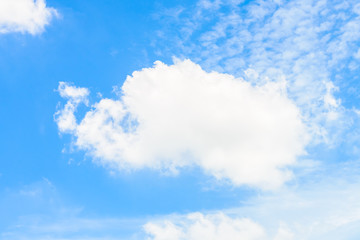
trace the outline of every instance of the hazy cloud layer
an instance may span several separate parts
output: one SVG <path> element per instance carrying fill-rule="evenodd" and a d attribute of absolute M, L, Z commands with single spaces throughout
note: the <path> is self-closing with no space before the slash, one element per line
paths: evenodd
<path fill-rule="evenodd" d="M 286 97 L 286 81 L 270 82 L 255 87 L 243 80 L 229 75 L 214 72 L 208 73 L 189 60 L 177 62 L 170 66 L 157 61 L 154 67 L 135 72 L 127 78 L 122 87 L 122 95 L 119 100 L 103 99 L 94 105 L 77 124 L 74 115 L 77 104 L 86 100 L 87 90 L 60 82 L 59 93 L 69 99 L 63 109 L 59 110 L 55 116 L 60 132 L 71 133 L 74 137 L 74 143 L 78 148 L 86 150 L 98 163 L 117 169 L 136 169 L 146 167 L 173 172 L 184 166 L 196 165 L 201 167 L 204 171 L 218 179 L 230 180 L 235 186 L 244 184 L 264 188 L 275 188 L 291 178 L 291 172 L 285 168 L 295 164 L 297 156 L 302 155 L 308 138 L 298 108 Z"/>
<path fill-rule="evenodd" d="M 357 239 L 360 233 L 360 196 L 359 161 L 338 165 L 333 169 L 323 166 L 318 167 L 326 171 L 317 170 L 317 177 L 312 173 L 307 176 L 307 182 L 294 186 L 284 188 L 277 192 L 261 194 L 256 197 L 251 198 L 236 209 L 228 209 L 214 213 L 196 213 L 165 216 L 148 222 L 143 228 L 151 240 L 164 239 L 252 239 L 275 240 L 290 240 L 305 239 L 310 240 L 327 239 L 331 240 L 344 239 Z M 248 237 L 236 237 L 241 232 L 249 233 Z"/>
<path fill-rule="evenodd" d="M 134 218 L 87 217 L 82 207 L 67 206 L 61 198 L 55 185 L 46 178 L 39 182 L 2 192 L 2 213 L 11 224 L 9 228 L 0 230 L 0 238 L 10 240 L 28 240 L 37 239 L 46 240 L 74 239 L 78 240 L 123 239 L 141 240 L 146 239 L 159 240 L 212 239 L 216 240 L 229 239 L 293 240 L 304 239 L 311 240 L 326 239 L 330 240 L 347 239 L 357 239 L 360 233 L 360 181 L 359 177 L 360 165 L 359 160 L 330 167 L 319 165 L 316 178 L 312 172 L 297 185 L 285 187 L 275 192 L 263 192 L 244 201 L 237 208 L 181 214 Z M 16 221 L 10 217 L 14 212 L 21 213 Z M 7 206 L 8 202 L 19 202 L 21 206 Z M 26 210 L 30 206 L 36 207 L 33 213 Z"/>
<path fill-rule="evenodd" d="M 56 185 L 46 178 L 30 184 L 12 188 L 10 187 L 5 190 L 0 191 L 0 202 L 1 222 L 6 224 L 0 224 L 0 239 L 5 240 L 115 240 L 142 239 L 133 237 L 135 231 L 141 232 L 141 225 L 145 223 L 145 219 L 125 218 L 127 219 L 106 217 L 87 216 L 86 211 L 84 206 L 75 206 L 69 203 L 68 199 L 65 200 Z"/>
<path fill-rule="evenodd" d="M 8 33 L 12 32 L 29 33 L 33 35 L 38 34 L 44 31 L 45 26 L 49 24 L 52 19 L 58 15 L 57 11 L 53 8 L 46 6 L 45 0 L 0 0 L 0 33 Z"/>
<path fill-rule="evenodd" d="M 193 240 L 206 239 L 210 240 L 231 239 L 236 239 L 257 240 L 264 239 L 265 236 L 264 231 L 261 226 L 248 219 L 243 219 L 231 218 L 221 213 L 208 215 L 204 215 L 200 213 L 191 213 L 180 220 L 176 225 L 170 221 L 165 221 L 161 223 L 147 223 L 144 227 L 145 232 L 149 234 L 151 240 Z"/>

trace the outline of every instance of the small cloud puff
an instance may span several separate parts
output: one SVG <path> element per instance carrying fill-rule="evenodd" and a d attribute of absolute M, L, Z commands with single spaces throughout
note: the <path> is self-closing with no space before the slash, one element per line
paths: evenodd
<path fill-rule="evenodd" d="M 81 88 L 72 86 L 68 83 L 60 82 L 58 87 L 58 91 L 61 97 L 68 99 L 68 101 L 64 108 L 60 110 L 55 113 L 55 120 L 59 128 L 60 132 L 69 133 L 74 132 L 77 127 L 76 119 L 74 113 L 78 105 L 82 103 L 88 104 L 88 100 L 87 98 L 89 94 L 89 90 L 85 88 Z"/>

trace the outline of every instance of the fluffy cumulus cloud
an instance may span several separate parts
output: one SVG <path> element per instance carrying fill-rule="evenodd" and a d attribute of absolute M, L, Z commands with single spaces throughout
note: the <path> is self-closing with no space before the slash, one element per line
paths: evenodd
<path fill-rule="evenodd" d="M 80 149 L 86 150 L 98 163 L 117 169 L 137 169 L 145 167 L 171 172 L 175 172 L 185 166 L 199 166 L 207 173 L 218 179 L 228 180 L 235 185 L 245 184 L 263 188 L 276 188 L 291 177 L 291 172 L 285 168 L 296 162 L 296 157 L 304 153 L 304 148 L 307 142 L 306 132 L 298 108 L 287 98 L 285 81 L 268 82 L 260 86 L 253 86 L 248 82 L 230 75 L 214 72 L 208 73 L 189 60 L 175 62 L 171 67 L 157 61 L 154 67 L 135 72 L 127 78 L 122 87 L 121 97 L 115 100 L 105 98 L 94 104 L 84 117 L 77 122 L 74 113 L 78 104 L 86 101 L 88 90 L 61 83 L 59 87 L 60 95 L 68 99 L 64 108 L 59 110 L 55 116 L 60 132 L 71 133 L 74 137 L 74 144 Z"/>
<path fill-rule="evenodd" d="M 204 215 L 200 213 L 193 213 L 182 217 L 181 221 L 174 223 L 171 221 L 165 221 L 157 223 L 154 222 L 148 223 L 143 227 L 151 240 L 193 240 L 206 239 L 211 240 L 232 239 L 257 240 L 264 239 L 265 233 L 262 227 L 249 219 L 231 218 L 222 213 Z"/>
<path fill-rule="evenodd" d="M 0 33 L 8 33 L 12 32 L 29 33 L 33 35 L 38 34 L 44 31 L 45 26 L 49 24 L 52 18 L 58 15 L 57 11 L 53 8 L 46 6 L 45 0 L 0 0 Z"/>

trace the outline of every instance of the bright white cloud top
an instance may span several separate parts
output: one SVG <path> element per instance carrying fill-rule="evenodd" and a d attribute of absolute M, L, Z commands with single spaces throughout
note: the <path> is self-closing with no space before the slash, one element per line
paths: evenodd
<path fill-rule="evenodd" d="M 57 11 L 53 8 L 46 6 L 45 0 L 0 0 L 0 33 L 8 33 L 12 32 L 29 33 L 35 35 L 44 32 L 45 26 L 49 24 L 52 19 L 58 15 Z"/>
<path fill-rule="evenodd" d="M 86 150 L 100 164 L 117 169 L 137 169 L 146 167 L 175 173 L 180 167 L 197 165 L 207 173 L 220 180 L 228 180 L 235 185 L 248 185 L 268 189 L 279 187 L 293 176 L 287 167 L 296 163 L 297 156 L 304 154 L 304 149 L 307 143 L 307 134 L 298 109 L 292 101 L 286 96 L 286 81 L 268 82 L 260 86 L 253 86 L 248 82 L 230 75 L 214 72 L 208 73 L 189 60 L 176 61 L 174 65 L 169 66 L 157 61 L 154 67 L 135 72 L 127 78 L 122 87 L 121 97 L 117 100 L 103 99 L 94 105 L 77 125 L 74 114 L 78 103 L 87 101 L 88 89 L 78 88 L 65 83 L 60 83 L 59 88 L 60 95 L 68 99 L 67 104 L 55 116 L 60 132 L 74 135 L 74 144 L 80 149 Z"/>

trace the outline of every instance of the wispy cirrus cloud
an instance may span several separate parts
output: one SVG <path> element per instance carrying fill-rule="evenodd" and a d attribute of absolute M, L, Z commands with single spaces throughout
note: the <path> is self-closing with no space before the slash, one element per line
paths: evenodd
<path fill-rule="evenodd" d="M 214 1 L 198 1 L 194 8 L 182 8 L 175 18 L 164 15 L 164 28 L 160 30 L 162 38 L 172 44 L 166 44 L 158 38 L 159 54 L 170 54 L 192 59 L 207 70 L 214 70 L 241 76 L 254 84 L 262 84 L 264 80 L 269 79 L 276 81 L 282 77 L 289 81 L 287 86 L 289 97 L 295 101 L 312 130 L 315 142 L 325 142 L 331 145 L 341 142 L 341 135 L 347 134 L 354 120 L 353 108 L 359 108 L 357 104 L 341 101 L 341 98 L 354 97 L 354 84 L 350 83 L 356 81 L 360 62 L 356 54 L 359 50 L 360 24 L 359 5 L 357 1 L 343 1 L 331 0 L 315 1 L 311 0 L 301 1 L 232 1 L 228 0 Z M 251 75 L 245 74 L 249 70 L 257 73 Z M 330 96 L 333 100 L 331 105 L 328 100 Z"/>
<path fill-rule="evenodd" d="M 105 239 L 109 240 L 132 239 L 142 239 L 137 237 L 137 232 L 141 233 L 141 225 L 146 222 L 146 218 L 120 218 L 105 216 L 88 216 L 84 207 L 80 206 L 75 207 L 63 198 L 56 185 L 44 177 L 42 180 L 15 188 L 10 188 L 0 191 L 0 210 L 1 214 L 0 225 L 0 238 L 5 240 L 73 240 L 96 240 Z"/>
<path fill-rule="evenodd" d="M 59 16 L 59 15 L 56 9 L 46 6 L 46 0 L 0 0 L 0 34 L 10 33 L 12 32 L 29 33 L 33 35 L 39 34 L 43 32 L 46 25 L 49 25 L 50 21 L 55 17 Z"/>

